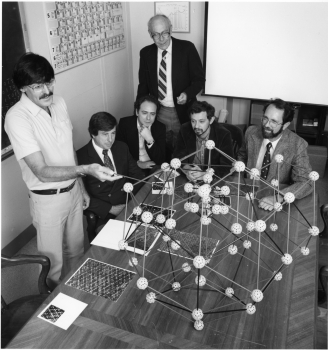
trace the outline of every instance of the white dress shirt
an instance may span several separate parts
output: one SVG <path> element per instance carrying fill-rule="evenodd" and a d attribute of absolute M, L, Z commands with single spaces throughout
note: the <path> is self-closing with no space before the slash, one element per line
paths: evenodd
<path fill-rule="evenodd" d="M 267 144 L 271 142 L 272 146 L 270 150 L 270 158 L 272 162 L 272 157 L 275 149 L 281 137 L 281 135 L 277 140 L 272 142 L 268 139 L 263 139 L 263 141 L 260 150 L 256 165 L 256 168 L 261 171 L 263 161 L 267 148 Z"/>
<path fill-rule="evenodd" d="M 166 107 L 174 107 L 173 93 L 172 84 L 172 40 L 170 40 L 170 44 L 168 48 L 166 50 L 167 52 L 165 56 L 166 58 L 166 81 L 167 91 L 166 96 L 164 99 L 160 101 L 161 105 L 165 106 Z M 157 74 L 159 73 L 159 69 L 162 58 L 162 54 L 164 50 L 162 50 L 158 47 L 157 69 Z"/>
<path fill-rule="evenodd" d="M 103 162 L 104 164 L 104 158 L 103 149 L 97 145 L 96 144 L 92 138 L 92 143 L 94 148 L 99 156 Z M 115 164 L 112 153 L 110 149 L 107 150 L 108 154 L 108 155 L 112 162 L 114 168 L 114 172 L 117 173 L 116 167 Z"/>

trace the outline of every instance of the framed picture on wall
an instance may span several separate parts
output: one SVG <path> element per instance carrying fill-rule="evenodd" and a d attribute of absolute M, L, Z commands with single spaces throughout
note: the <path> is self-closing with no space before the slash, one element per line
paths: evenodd
<path fill-rule="evenodd" d="M 167 16 L 171 20 L 172 26 L 172 32 L 190 33 L 190 2 L 182 2 L 178 1 L 178 2 L 171 1 L 169 2 L 155 2 L 155 14 L 163 14 Z"/>

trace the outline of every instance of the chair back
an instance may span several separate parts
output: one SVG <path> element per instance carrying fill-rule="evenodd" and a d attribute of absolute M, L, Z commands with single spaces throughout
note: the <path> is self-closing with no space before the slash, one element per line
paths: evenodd
<path fill-rule="evenodd" d="M 244 136 L 242 131 L 238 126 L 230 124 L 224 123 L 218 123 L 228 130 L 231 134 L 232 139 L 233 143 L 234 158 L 236 158 L 239 149 L 242 145 Z"/>

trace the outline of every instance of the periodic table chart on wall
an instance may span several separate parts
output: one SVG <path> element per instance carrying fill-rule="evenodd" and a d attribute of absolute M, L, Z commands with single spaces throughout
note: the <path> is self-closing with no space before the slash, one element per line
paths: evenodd
<path fill-rule="evenodd" d="M 125 48 L 124 23 L 124 16 L 121 2 L 93 2 L 83 1 L 81 2 L 44 2 L 44 8 L 47 25 L 47 34 L 51 55 L 51 60 L 55 73 L 59 73 L 116 51 Z"/>

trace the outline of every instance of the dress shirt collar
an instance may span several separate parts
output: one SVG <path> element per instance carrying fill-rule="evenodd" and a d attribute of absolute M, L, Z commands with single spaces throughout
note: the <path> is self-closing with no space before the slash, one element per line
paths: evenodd
<path fill-rule="evenodd" d="M 93 146 L 97 153 L 100 157 L 102 160 L 103 162 L 104 160 L 103 149 L 100 147 L 95 143 L 94 139 L 92 139 L 92 142 Z M 112 154 L 110 149 L 106 150 L 108 151 L 108 155 L 112 158 Z"/>
<path fill-rule="evenodd" d="M 272 151 L 274 151 L 278 143 L 281 138 L 281 135 L 277 140 L 273 141 L 273 142 L 268 139 L 264 139 L 262 144 L 264 148 L 265 147 L 266 149 L 267 144 L 271 142 L 272 146 Z"/>

